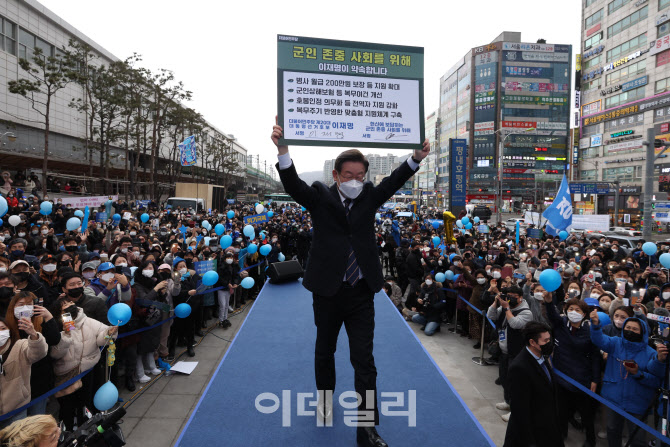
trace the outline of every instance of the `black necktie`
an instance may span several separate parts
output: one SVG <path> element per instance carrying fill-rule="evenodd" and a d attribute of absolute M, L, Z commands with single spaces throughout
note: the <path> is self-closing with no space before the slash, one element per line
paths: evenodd
<path fill-rule="evenodd" d="M 353 286 L 358 282 L 359 278 L 359 268 L 355 256 L 355 254 L 352 247 L 350 246 L 346 272 L 346 279 L 349 284 Z M 350 205 L 353 199 L 346 198 L 344 201 L 345 211 L 345 215 L 349 221 Z"/>

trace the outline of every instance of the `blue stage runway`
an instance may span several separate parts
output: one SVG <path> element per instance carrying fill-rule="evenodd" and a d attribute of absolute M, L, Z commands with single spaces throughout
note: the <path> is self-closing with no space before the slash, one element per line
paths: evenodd
<path fill-rule="evenodd" d="M 340 394 L 354 391 L 354 374 L 349 359 L 348 341 L 345 329 L 341 329 L 336 353 L 337 387 L 335 391 L 332 427 L 317 427 L 315 414 L 314 347 L 316 332 L 313 320 L 312 295 L 298 282 L 279 285 L 266 284 L 206 389 L 176 445 L 190 447 L 207 445 L 246 446 L 314 446 L 327 447 L 356 446 L 355 427 L 347 426 L 344 405 L 356 399 L 346 398 L 341 406 Z M 385 294 L 381 292 L 375 296 L 376 321 L 374 354 L 378 375 L 378 401 L 380 408 L 380 433 L 390 446 L 493 446 L 492 442 Z M 415 426 L 407 412 L 415 392 Z M 400 397 L 404 400 L 403 405 L 398 405 Z"/>

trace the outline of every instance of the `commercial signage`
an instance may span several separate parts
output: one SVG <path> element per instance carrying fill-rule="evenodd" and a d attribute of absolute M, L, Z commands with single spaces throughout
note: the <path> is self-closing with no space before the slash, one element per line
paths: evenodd
<path fill-rule="evenodd" d="M 655 25 L 658 26 L 668 21 L 670 21 L 670 15 L 666 12 L 665 12 L 657 16 L 656 20 Z"/>
<path fill-rule="evenodd" d="M 498 52 L 484 52 L 486 53 L 482 53 L 475 55 L 475 66 L 483 65 L 489 63 L 498 62 Z"/>
<path fill-rule="evenodd" d="M 620 193 L 627 194 L 637 194 L 641 193 L 641 186 L 621 186 L 621 188 Z"/>
<path fill-rule="evenodd" d="M 526 82 L 508 81 L 502 83 L 502 87 L 507 90 L 514 91 L 545 92 L 565 92 L 569 90 L 568 84 L 546 83 Z"/>
<path fill-rule="evenodd" d="M 505 68 L 505 74 L 511 76 L 527 77 L 544 78 L 549 78 L 553 77 L 553 68 L 537 67 L 522 67 L 518 66 L 506 65 Z"/>
<path fill-rule="evenodd" d="M 635 149 L 642 147 L 642 140 L 637 141 L 633 140 L 635 141 L 630 141 L 608 145 L 607 148 L 608 153 L 614 153 L 628 150 Z"/>
<path fill-rule="evenodd" d="M 666 36 L 659 38 L 654 42 L 653 42 L 649 52 L 651 56 L 659 53 L 665 50 L 670 49 L 670 35 L 666 35 Z"/>
<path fill-rule="evenodd" d="M 610 187 L 608 183 L 570 183 L 569 186 L 571 194 L 595 194 L 599 195 L 604 194 L 608 194 L 610 191 Z"/>
<path fill-rule="evenodd" d="M 449 139 L 450 153 L 449 161 L 450 165 L 450 182 L 451 186 L 449 190 L 450 196 L 450 205 L 453 207 L 457 206 L 464 207 L 466 204 L 466 187 L 467 183 L 466 172 L 467 150 L 467 141 L 464 139 Z"/>
<path fill-rule="evenodd" d="M 662 123 L 660 124 L 656 124 L 654 127 L 655 131 L 655 135 L 664 134 L 669 132 L 670 130 L 670 123 Z"/>
<path fill-rule="evenodd" d="M 642 138 L 642 135 L 626 135 L 624 136 L 604 141 L 606 145 L 619 143 L 622 142 Z"/>
<path fill-rule="evenodd" d="M 473 53 L 476 54 L 487 52 L 495 51 L 500 49 L 499 42 L 495 42 L 497 43 L 492 43 L 485 46 L 478 47 L 473 50 Z"/>
<path fill-rule="evenodd" d="M 648 81 L 648 76 L 646 75 L 644 76 L 625 83 L 621 84 L 621 89 L 623 92 L 637 88 L 641 86 L 647 85 Z"/>
<path fill-rule="evenodd" d="M 544 52 L 522 51 L 504 51 L 504 59 L 507 61 L 517 61 L 521 62 L 525 61 L 538 62 L 554 62 L 569 63 L 569 53 L 552 53 Z"/>
<path fill-rule="evenodd" d="M 622 89 L 622 85 L 617 85 L 601 90 L 600 94 L 602 95 L 600 96 L 605 96 L 612 93 L 616 92 Z"/>
<path fill-rule="evenodd" d="M 582 55 L 583 54 L 577 54 L 576 56 L 575 63 L 575 67 L 576 71 L 581 71 Z"/>
<path fill-rule="evenodd" d="M 602 134 L 598 134 L 590 137 L 590 147 L 597 147 L 602 145 Z"/>
<path fill-rule="evenodd" d="M 475 123 L 475 128 L 474 135 L 477 136 L 486 135 L 490 135 L 494 133 L 494 122 L 492 121 L 487 121 L 489 122 Z"/>
<path fill-rule="evenodd" d="M 601 110 L 601 106 L 602 100 L 597 100 L 590 103 L 588 103 L 582 106 L 582 116 L 589 115 L 599 112 Z"/>
<path fill-rule="evenodd" d="M 583 58 L 584 60 L 601 53 L 604 51 L 604 45 L 601 45 L 597 47 L 588 51 L 589 52 L 584 53 Z"/>
<path fill-rule="evenodd" d="M 579 160 L 579 150 L 578 146 L 574 146 L 573 149 L 573 159 L 572 164 L 578 164 Z"/>
<path fill-rule="evenodd" d="M 586 31 L 586 36 L 588 37 L 590 36 L 601 29 L 601 24 L 599 23 Z"/>
<path fill-rule="evenodd" d="M 559 130 L 566 129 L 567 127 L 567 123 L 561 122 L 537 122 L 537 129 L 550 130 Z"/>
<path fill-rule="evenodd" d="M 582 76 L 582 80 L 587 81 L 600 75 L 604 72 L 603 67 L 599 67 L 599 68 L 587 73 L 586 73 Z"/>
<path fill-rule="evenodd" d="M 644 157 L 633 157 L 629 158 L 617 158 L 616 160 L 604 161 L 605 164 L 620 163 L 629 163 L 643 160 L 646 158 Z"/>
<path fill-rule="evenodd" d="M 538 43 L 515 43 L 505 42 L 502 46 L 502 50 L 528 51 L 547 52 L 553 53 L 554 52 L 569 52 L 569 46 L 565 45 L 544 44 Z"/>
<path fill-rule="evenodd" d="M 670 93 L 656 96 L 648 99 L 637 101 L 628 105 L 612 109 L 594 116 L 591 116 L 582 118 L 582 125 L 585 126 L 611 120 L 657 108 L 663 107 L 670 104 Z"/>
<path fill-rule="evenodd" d="M 537 128 L 537 123 L 535 122 L 517 121 L 502 121 L 502 127 L 505 128 Z"/>
<path fill-rule="evenodd" d="M 670 164 L 662 164 L 660 165 L 656 165 L 660 168 L 659 183 L 659 191 L 664 192 L 670 192 Z M 659 208 L 658 203 L 655 207 Z"/>
<path fill-rule="evenodd" d="M 579 148 L 582 149 L 587 149 L 591 147 L 591 141 L 590 137 L 584 137 L 579 140 Z"/>
<path fill-rule="evenodd" d="M 420 149 L 425 131 L 423 94 L 424 51 L 422 47 L 397 46 L 277 35 L 278 95 L 278 123 L 284 130 L 283 145 L 379 147 L 401 149 Z"/>
<path fill-rule="evenodd" d="M 610 134 L 611 139 L 612 138 L 616 138 L 624 136 L 633 134 L 634 132 L 634 130 L 625 130 L 627 131 L 622 131 Z"/>
<path fill-rule="evenodd" d="M 580 107 L 581 97 L 581 91 L 579 90 L 575 90 L 575 102 L 574 107 L 578 109 Z"/>
<path fill-rule="evenodd" d="M 634 3 L 634 7 L 638 7 L 643 4 L 647 2 L 649 0 L 638 0 Z"/>
<path fill-rule="evenodd" d="M 637 58 L 649 50 L 641 50 L 631 54 L 616 61 L 610 63 L 604 66 L 602 70 L 607 71 L 616 68 Z"/>
<path fill-rule="evenodd" d="M 538 105 L 565 105 L 569 102 L 567 97 L 532 96 L 525 95 L 503 95 L 503 101 L 507 103 L 523 104 Z"/>

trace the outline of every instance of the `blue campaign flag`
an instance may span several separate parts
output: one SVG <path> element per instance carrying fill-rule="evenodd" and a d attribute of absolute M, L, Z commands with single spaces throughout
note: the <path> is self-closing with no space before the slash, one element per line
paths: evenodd
<path fill-rule="evenodd" d="M 400 235 L 399 226 L 397 221 L 392 222 L 392 228 L 391 232 L 395 242 L 397 246 L 400 246 Z"/>
<path fill-rule="evenodd" d="M 572 225 L 572 206 L 570 192 L 568 182 L 564 173 L 564 175 L 559 190 L 552 204 L 546 209 L 542 215 L 547 221 L 545 230 L 548 235 L 557 236 L 559 232 L 565 230 Z"/>
<path fill-rule="evenodd" d="M 191 136 L 186 138 L 183 142 L 179 144 L 181 164 L 183 166 L 192 166 L 196 164 L 197 158 L 195 136 Z"/>

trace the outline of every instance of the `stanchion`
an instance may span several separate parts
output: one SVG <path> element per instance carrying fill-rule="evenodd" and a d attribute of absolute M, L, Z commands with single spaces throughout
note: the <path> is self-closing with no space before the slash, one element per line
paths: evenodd
<path fill-rule="evenodd" d="M 477 364 L 481 366 L 488 366 L 491 364 L 484 358 L 485 342 L 485 338 L 486 318 L 487 320 L 486 314 L 482 311 L 481 333 L 480 346 L 481 344 L 480 351 L 480 356 L 472 358 L 473 363 Z"/>
<path fill-rule="evenodd" d="M 455 334 L 457 333 L 458 323 L 458 318 L 457 320 L 458 312 L 458 307 L 457 309 L 458 303 L 458 297 L 456 297 L 455 302 L 455 310 L 453 324 L 453 333 Z"/>

